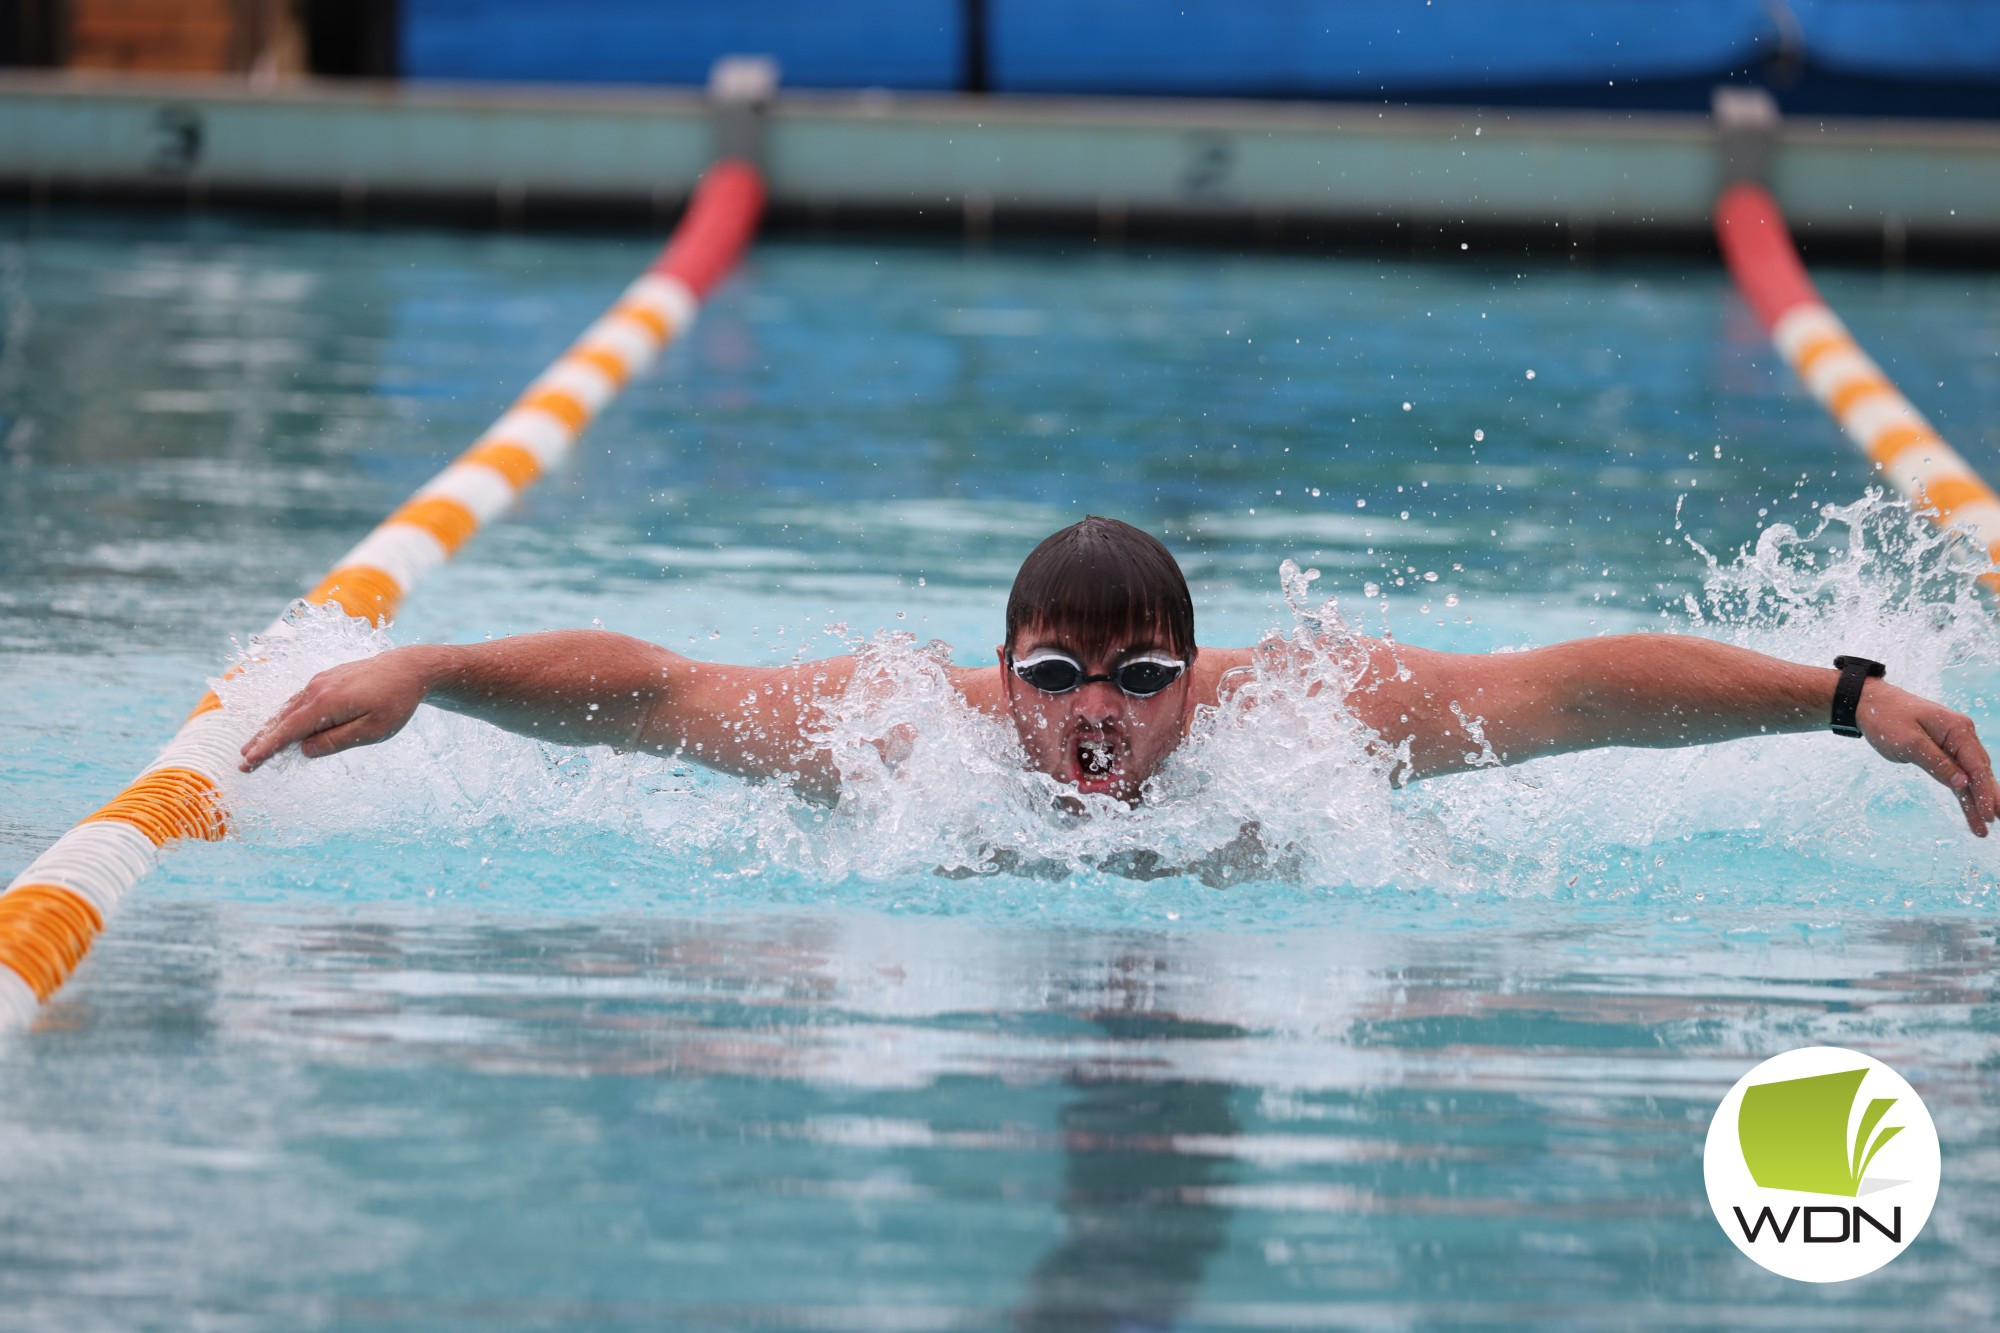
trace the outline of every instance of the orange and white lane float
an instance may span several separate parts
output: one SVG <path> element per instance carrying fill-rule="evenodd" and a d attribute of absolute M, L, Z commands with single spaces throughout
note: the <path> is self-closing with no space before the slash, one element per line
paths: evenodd
<path fill-rule="evenodd" d="M 659 258 L 476 442 L 365 537 L 304 598 L 311 605 L 330 603 L 379 625 L 389 620 L 422 575 L 450 558 L 481 526 L 506 510 L 523 489 L 564 459 L 587 424 L 616 393 L 692 322 L 703 298 L 737 262 L 755 231 L 764 203 L 763 179 L 750 164 L 729 159 L 712 166 Z M 220 840 L 227 825 L 218 790 L 254 723 L 226 713 L 213 691 L 206 693 L 157 759 L 117 796 L 36 857 L 0 895 L 0 1030 L 23 1025 L 74 970 L 120 901 L 154 865 L 166 844 L 183 839 Z M 283 615 L 265 633 L 285 632 Z"/>
<path fill-rule="evenodd" d="M 1821 298 L 1802 265 L 1781 211 L 1768 191 L 1750 182 L 1730 186 L 1718 199 L 1715 222 L 1719 243 L 1737 286 L 1798 376 L 1896 489 L 1941 526 L 1968 530 L 2000 566 L 2000 498 L 1890 381 Z M 1988 572 L 1981 582 L 2000 591 L 2000 572 Z"/>

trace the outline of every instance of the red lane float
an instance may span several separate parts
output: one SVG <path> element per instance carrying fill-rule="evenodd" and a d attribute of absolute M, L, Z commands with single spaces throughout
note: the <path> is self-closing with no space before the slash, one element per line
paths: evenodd
<path fill-rule="evenodd" d="M 736 265 L 747 246 L 766 200 L 762 176 L 748 162 L 728 160 L 717 163 L 707 174 L 684 219 L 650 270 L 683 281 L 698 300 L 705 299 L 714 286 Z"/>
<path fill-rule="evenodd" d="M 1782 214 L 1772 196 L 1759 185 L 1739 182 L 1718 198 L 1715 219 L 1718 241 L 1737 286 L 1795 372 L 1896 489 L 1943 526 L 1969 529 L 1995 563 L 2000 565 L 2000 498 L 1938 433 L 1858 345 L 1846 327 L 1821 298 L 1802 265 Z M 1981 576 L 1988 587 L 2000 591 L 2000 572 Z"/>
<path fill-rule="evenodd" d="M 704 177 L 686 213 L 656 261 L 477 441 L 346 554 L 306 596 L 308 604 L 328 603 L 378 624 L 390 619 L 420 577 L 452 556 L 482 525 L 507 509 L 523 489 L 567 456 L 580 432 L 622 386 L 692 322 L 701 301 L 738 261 L 755 233 L 764 205 L 764 185 L 754 166 L 734 160 L 716 163 Z M 203 696 L 172 741 L 135 781 L 40 855 L 0 893 L 0 1030 L 24 1024 L 73 971 L 121 900 L 151 868 L 169 843 L 188 838 L 219 840 L 227 827 L 219 790 L 254 722 L 226 713 L 212 690 Z M 266 636 L 291 632 L 282 615 L 265 632 Z"/>

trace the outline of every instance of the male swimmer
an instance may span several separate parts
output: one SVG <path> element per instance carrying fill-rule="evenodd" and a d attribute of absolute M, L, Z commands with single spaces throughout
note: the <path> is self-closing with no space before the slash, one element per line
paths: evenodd
<path fill-rule="evenodd" d="M 1341 702 L 1392 751 L 1408 742 L 1402 781 L 1469 769 L 1496 758 L 1505 763 L 1600 746 L 1672 747 L 1824 727 L 1867 739 L 1884 758 L 1917 765 L 1955 794 L 1971 832 L 1983 838 L 2000 813 L 2000 786 L 1969 718 L 1886 682 L 1880 664 L 1843 656 L 1834 667 L 1805 666 L 1693 636 L 1624 634 L 1496 655 L 1446 653 L 1362 639 L 1365 667 L 1356 686 Z M 829 750 L 815 744 L 828 706 L 846 691 L 858 664 L 852 656 L 774 668 L 704 663 L 625 635 L 593 630 L 538 633 L 467 646 L 408 646 L 319 673 L 242 748 L 242 769 L 252 770 L 294 742 L 312 758 L 393 737 L 425 701 L 535 738 L 652 751 L 746 777 L 787 780 L 815 799 L 834 800 L 841 784 Z M 1011 589 L 997 665 L 951 670 L 952 684 L 979 713 L 1012 721 L 1026 764 L 1078 790 L 1136 803 L 1145 783 L 1189 733 L 1199 709 L 1218 705 L 1254 650 L 1196 648 L 1191 595 L 1174 557 L 1156 538 L 1120 521 L 1092 516 L 1047 538 L 1025 560 Z"/>

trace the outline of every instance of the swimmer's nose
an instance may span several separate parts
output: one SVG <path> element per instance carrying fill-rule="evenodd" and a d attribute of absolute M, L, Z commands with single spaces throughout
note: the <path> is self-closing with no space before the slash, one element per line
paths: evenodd
<path fill-rule="evenodd" d="M 1097 681 L 1082 686 L 1076 691 L 1074 708 L 1079 718 L 1092 722 L 1108 721 L 1120 715 L 1123 708 L 1124 697 L 1115 684 L 1105 681 Z"/>

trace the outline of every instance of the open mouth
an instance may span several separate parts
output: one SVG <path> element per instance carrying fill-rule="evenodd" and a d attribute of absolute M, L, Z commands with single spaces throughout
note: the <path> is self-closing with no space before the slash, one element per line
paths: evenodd
<path fill-rule="evenodd" d="M 1099 737 L 1081 737 L 1076 741 L 1075 754 L 1076 769 L 1080 785 L 1110 780 L 1116 764 L 1116 749 L 1110 740 Z"/>

